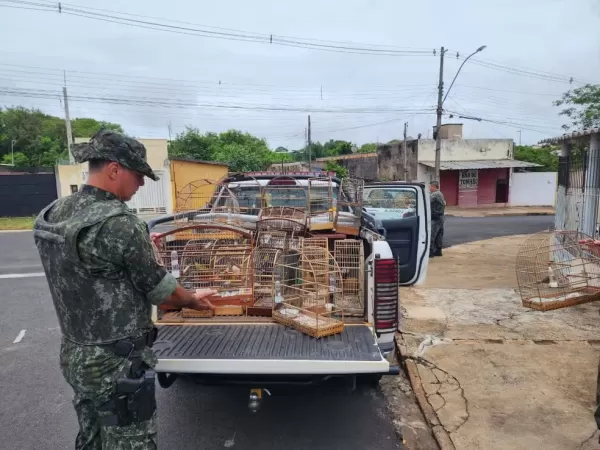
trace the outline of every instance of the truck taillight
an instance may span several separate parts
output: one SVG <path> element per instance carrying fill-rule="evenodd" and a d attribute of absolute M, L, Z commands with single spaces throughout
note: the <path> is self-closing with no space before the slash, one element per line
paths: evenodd
<path fill-rule="evenodd" d="M 393 259 L 376 259 L 374 266 L 375 296 L 374 303 L 374 313 L 375 329 L 376 333 L 393 332 L 397 331 L 398 321 L 398 300 L 399 294 L 398 290 L 399 286 L 398 271 L 397 261 Z"/>

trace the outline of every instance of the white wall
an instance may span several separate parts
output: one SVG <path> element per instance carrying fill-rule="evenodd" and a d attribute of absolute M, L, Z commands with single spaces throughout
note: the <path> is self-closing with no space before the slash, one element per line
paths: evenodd
<path fill-rule="evenodd" d="M 511 182 L 509 201 L 511 206 L 555 206 L 557 182 L 557 172 L 539 172 L 517 173 L 513 172 Z"/>
<path fill-rule="evenodd" d="M 458 139 L 448 140 L 442 139 L 441 144 L 441 161 L 491 160 L 496 159 L 512 159 L 513 155 L 513 143 L 512 139 Z M 431 139 L 421 139 L 418 143 L 418 161 L 435 161 L 435 140 Z"/>
<path fill-rule="evenodd" d="M 433 169 L 428 167 L 423 164 L 417 164 L 417 180 L 420 182 L 428 183 L 433 180 L 432 175 L 433 177 Z"/>

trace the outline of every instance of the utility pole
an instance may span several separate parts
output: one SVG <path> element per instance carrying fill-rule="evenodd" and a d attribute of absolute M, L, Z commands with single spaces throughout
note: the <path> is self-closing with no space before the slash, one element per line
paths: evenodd
<path fill-rule="evenodd" d="M 308 153 L 308 157 L 309 171 L 313 170 L 312 169 L 312 164 L 311 143 L 311 122 L 310 115 L 308 115 L 308 124 L 307 133 Z"/>
<path fill-rule="evenodd" d="M 438 97 L 437 110 L 436 135 L 435 158 L 435 180 L 440 182 L 441 138 L 441 132 L 440 134 L 443 108 L 442 110 L 443 98 L 443 70 L 445 49 L 441 46 L 440 59 L 440 70 L 439 74 Z"/>
<path fill-rule="evenodd" d="M 519 138 L 519 146 L 521 146 L 521 134 L 522 130 L 518 130 Z"/>
<path fill-rule="evenodd" d="M 409 181 L 408 178 L 407 157 L 407 127 L 408 123 L 406 121 L 404 124 L 404 129 L 403 138 L 404 136 L 403 145 L 404 165 L 404 181 Z"/>
<path fill-rule="evenodd" d="M 75 161 L 71 150 L 73 142 L 72 135 L 71 125 L 69 112 L 68 101 L 68 97 L 66 83 L 66 70 L 64 73 L 64 78 L 63 95 L 64 99 L 65 119 L 67 138 L 69 160 L 72 165 Z"/>

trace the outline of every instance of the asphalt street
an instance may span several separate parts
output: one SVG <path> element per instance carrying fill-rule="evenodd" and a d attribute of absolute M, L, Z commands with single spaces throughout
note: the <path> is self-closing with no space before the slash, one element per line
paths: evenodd
<path fill-rule="evenodd" d="M 250 415 L 247 408 L 248 392 L 245 388 L 221 388 L 201 386 L 185 379 L 178 381 L 168 389 L 158 388 L 159 426 L 159 448 L 164 449 L 307 449 L 399 449 L 384 395 L 376 390 L 360 390 L 350 394 L 340 386 L 333 390 L 298 388 L 272 391 L 272 396 L 266 398 L 258 415 Z M 77 421 L 71 404 L 72 390 L 63 380 L 58 364 L 60 334 L 45 277 L 39 275 L 42 269 L 30 232 L 0 233 L 0 286 L 3 291 L 1 303 L 0 330 L 0 428 L 3 432 L 0 448 L 21 449 L 72 449 L 77 431 Z M 552 217 L 462 218 L 449 217 L 446 222 L 445 239 L 447 246 L 497 236 L 541 231 L 551 225 Z M 22 278 L 11 278 L 15 274 L 23 274 Z"/>

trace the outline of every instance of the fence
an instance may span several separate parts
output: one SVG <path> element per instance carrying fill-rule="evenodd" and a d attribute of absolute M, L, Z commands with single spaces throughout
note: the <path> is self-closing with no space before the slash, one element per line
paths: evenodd
<path fill-rule="evenodd" d="M 591 152 L 587 150 L 572 151 L 568 156 L 559 156 L 558 186 L 555 219 L 555 227 L 558 229 L 578 231 L 597 238 L 599 233 L 598 226 L 599 221 L 600 181 L 600 158 L 597 152 Z"/>
<path fill-rule="evenodd" d="M 127 202 L 128 207 L 136 214 L 163 214 L 167 213 L 167 200 L 170 186 L 169 181 L 165 176 L 165 171 L 155 170 L 156 175 L 160 178 L 158 182 L 148 181 L 138 191 L 131 200 Z"/>

